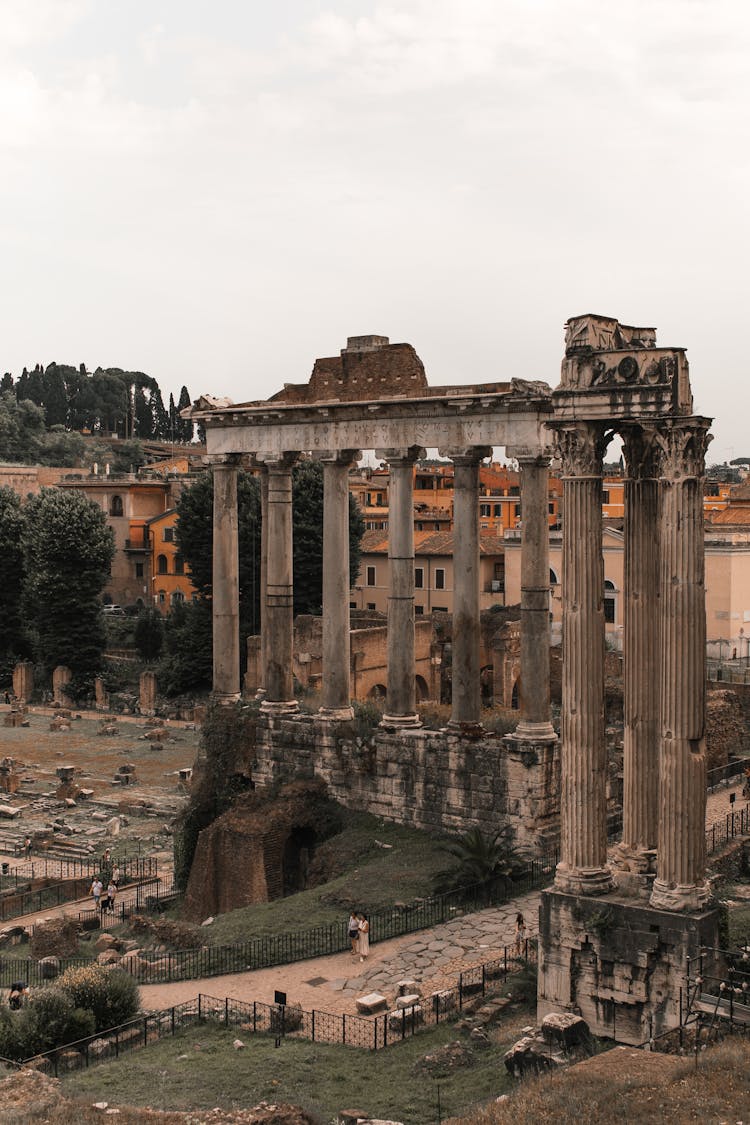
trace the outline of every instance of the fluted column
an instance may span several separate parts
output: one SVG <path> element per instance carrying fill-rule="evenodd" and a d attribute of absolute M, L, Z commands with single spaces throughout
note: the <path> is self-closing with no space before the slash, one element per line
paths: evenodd
<path fill-rule="evenodd" d="M 267 467 L 264 463 L 260 468 L 261 535 L 260 552 L 260 668 L 260 683 L 255 697 L 261 699 L 265 697 L 265 686 L 267 670 L 268 621 L 267 604 L 267 578 L 268 568 L 267 564 L 268 544 L 268 472 Z"/>
<path fill-rule="evenodd" d="M 389 466 L 389 560 L 390 582 L 387 629 L 387 710 L 381 723 L 385 726 L 412 727 L 421 725 L 416 707 L 414 597 L 413 465 L 418 455 L 417 451 L 385 451 Z"/>
<path fill-rule="evenodd" d="M 454 463 L 454 510 L 453 561 L 454 583 L 452 645 L 452 694 L 451 727 L 475 726 L 480 723 L 481 712 L 480 661 L 479 574 L 478 468 L 482 459 L 489 455 L 490 449 L 482 447 L 473 447 L 465 450 L 448 452 Z"/>
<path fill-rule="evenodd" d="M 616 866 L 641 874 L 653 872 L 657 842 L 659 771 L 658 715 L 659 711 L 659 492 L 654 428 L 633 427 L 623 433 L 627 474 L 624 484 L 624 630 L 623 653 L 624 688 L 623 825 L 622 841 L 616 852 Z"/>
<path fill-rule="evenodd" d="M 238 518 L 237 497 L 238 456 L 232 454 L 212 460 L 213 488 L 212 616 L 213 658 L 213 697 L 220 703 L 230 703 L 240 699 Z"/>
<path fill-rule="evenodd" d="M 323 545 L 322 705 L 319 712 L 324 718 L 349 719 L 353 717 L 350 696 L 350 620 L 349 601 L 350 585 L 349 562 L 349 469 L 357 455 L 347 451 L 323 460 L 324 498 Z"/>
<path fill-rule="evenodd" d="M 660 606 L 662 662 L 660 712 L 660 776 L 657 871 L 651 902 L 654 907 L 678 911 L 702 909 L 711 897 L 706 878 L 705 825 L 706 789 L 705 729 L 705 648 L 706 638 L 704 560 L 703 483 L 708 435 L 708 420 L 691 418 L 665 424 L 659 435 L 661 449 Z"/>
<path fill-rule="evenodd" d="M 520 720 L 515 733 L 516 737 L 535 740 L 556 737 L 550 719 L 549 547 L 548 494 L 549 457 L 519 458 L 522 512 L 521 531 L 521 633 Z"/>
<path fill-rule="evenodd" d="M 612 889 L 612 877 L 607 865 L 606 802 L 606 751 L 604 737 L 604 638 L 602 530 L 602 458 L 605 444 L 602 427 L 583 422 L 558 429 L 558 447 L 563 464 L 564 496 L 563 547 L 563 632 L 561 792 L 561 858 L 554 883 L 559 890 L 581 894 L 600 894 Z"/>
<path fill-rule="evenodd" d="M 293 549 L 292 526 L 292 468 L 296 455 L 289 453 L 279 460 L 268 462 L 266 605 L 265 683 L 266 695 L 260 709 L 267 713 L 284 713 L 297 710 L 298 704 L 294 697 L 293 682 Z"/>

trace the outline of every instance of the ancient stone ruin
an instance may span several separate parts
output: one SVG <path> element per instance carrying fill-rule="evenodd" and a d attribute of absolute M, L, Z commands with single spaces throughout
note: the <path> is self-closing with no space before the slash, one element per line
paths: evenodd
<path fill-rule="evenodd" d="M 239 404 L 203 397 L 191 413 L 205 427 L 208 458 L 214 473 L 213 687 L 216 701 L 231 703 L 240 698 L 237 471 L 241 462 L 257 469 L 261 479 L 262 539 L 260 674 L 261 704 L 253 779 L 259 789 L 296 777 L 322 777 L 337 800 L 417 824 L 450 827 L 513 825 L 518 841 L 537 844 L 559 813 L 561 856 L 553 889 L 543 895 L 540 943 L 539 1013 L 575 1008 L 595 1031 L 634 1043 L 675 1022 L 684 957 L 719 941 L 705 873 L 705 633 L 702 487 L 709 420 L 694 414 L 685 349 L 657 347 L 655 329 L 626 326 L 612 318 L 586 315 L 568 320 L 560 384 L 554 392 L 545 383 L 517 381 L 430 388 L 414 348 L 379 337 L 352 337 L 340 356 L 317 361 L 308 385 L 288 385 L 269 401 Z M 492 740 L 481 727 L 477 500 L 478 464 L 497 445 L 519 462 L 523 519 L 521 626 L 517 642 L 520 671 L 519 722 L 514 735 Z M 352 738 L 347 476 L 363 449 L 374 449 L 390 466 L 387 710 L 373 743 L 364 747 Z M 429 447 L 454 461 L 455 574 L 451 721 L 442 733 L 422 731 L 416 707 L 412 466 Z M 626 468 L 625 498 L 623 836 L 612 866 L 607 854 L 602 515 L 603 455 L 613 433 L 622 438 Z M 301 717 L 293 688 L 291 470 L 302 453 L 321 459 L 324 473 L 324 589 L 320 712 Z M 560 748 L 550 721 L 547 478 L 551 456 L 561 459 L 564 479 L 562 724 Z"/>

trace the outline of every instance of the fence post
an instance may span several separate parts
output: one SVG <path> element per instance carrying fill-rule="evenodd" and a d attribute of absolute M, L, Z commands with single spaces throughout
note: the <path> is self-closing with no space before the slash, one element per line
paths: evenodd
<path fill-rule="evenodd" d="M 346 1045 L 346 1015 L 345 1012 L 342 1016 L 342 1044 Z"/>
<path fill-rule="evenodd" d="M 463 1002 L 463 975 L 462 971 L 459 975 L 458 989 L 459 1003 L 459 1010 L 462 1010 Z"/>
<path fill-rule="evenodd" d="M 225 1026 L 229 1026 L 229 998 L 225 996 Z"/>
<path fill-rule="evenodd" d="M 148 1043 L 148 1018 L 146 1015 L 144 1018 L 144 1048 Z"/>
<path fill-rule="evenodd" d="M 202 1017 L 201 1010 L 201 995 L 199 992 L 198 997 L 198 1004 L 197 1008 L 198 1020 L 200 1021 Z"/>
<path fill-rule="evenodd" d="M 313 1007 L 311 1015 L 311 1038 L 314 1043 L 315 1040 L 315 1010 Z"/>
<path fill-rule="evenodd" d="M 174 1005 L 171 1009 L 171 1033 L 174 1037 L 175 1029 L 175 1010 Z"/>
<path fill-rule="evenodd" d="M 377 1032 L 377 1016 L 373 1022 L 374 1039 L 373 1044 L 373 1050 L 377 1050 L 378 1043 Z"/>
<path fill-rule="evenodd" d="M 257 1029 L 257 1002 L 253 1000 L 253 1032 L 255 1033 Z"/>
<path fill-rule="evenodd" d="M 482 990 L 482 995 L 485 996 L 486 994 L 486 970 L 484 962 L 482 965 L 482 976 L 481 980 Z"/>

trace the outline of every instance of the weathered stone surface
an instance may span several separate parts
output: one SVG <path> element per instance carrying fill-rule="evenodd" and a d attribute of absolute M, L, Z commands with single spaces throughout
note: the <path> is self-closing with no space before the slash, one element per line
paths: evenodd
<path fill-rule="evenodd" d="M 357 998 L 355 1002 L 357 1010 L 360 1014 L 367 1015 L 372 1015 L 384 1011 L 387 1007 L 387 998 L 377 992 L 373 992 L 361 997 Z"/>
<path fill-rule="evenodd" d="M 504 1062 L 507 1069 L 513 1076 L 520 1079 L 558 1068 L 565 1065 L 566 1059 L 562 1051 L 553 1049 L 543 1041 L 532 1036 L 525 1036 L 514 1044 L 504 1056 Z"/>
<path fill-rule="evenodd" d="M 541 1025 L 541 1032 L 545 1042 L 569 1049 L 574 1046 L 586 1044 L 591 1038 L 588 1026 L 583 1018 L 573 1013 L 568 1012 L 548 1013 L 543 1019 Z"/>

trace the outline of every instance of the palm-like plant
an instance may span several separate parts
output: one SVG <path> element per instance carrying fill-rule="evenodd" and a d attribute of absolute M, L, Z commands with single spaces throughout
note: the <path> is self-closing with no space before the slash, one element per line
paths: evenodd
<path fill-rule="evenodd" d="M 489 897 L 493 883 L 502 878 L 512 878 L 523 864 L 521 855 L 513 843 L 511 826 L 507 826 L 490 835 L 486 835 L 478 828 L 471 828 L 459 836 L 442 844 L 440 848 L 454 859 L 451 866 L 437 873 L 434 881 L 437 894 L 467 889 L 473 895 L 478 884 L 483 889 L 484 897 Z"/>

